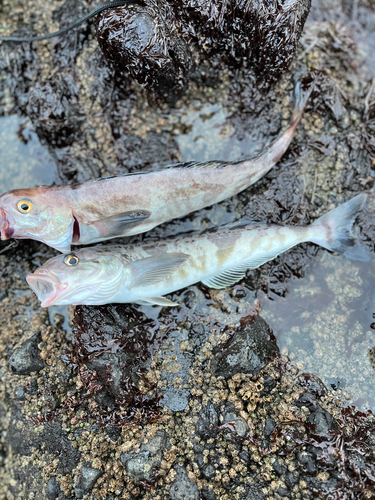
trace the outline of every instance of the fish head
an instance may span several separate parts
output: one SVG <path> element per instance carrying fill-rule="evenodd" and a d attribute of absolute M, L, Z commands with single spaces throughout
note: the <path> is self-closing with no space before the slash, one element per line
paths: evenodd
<path fill-rule="evenodd" d="M 82 249 L 74 253 L 59 255 L 49 260 L 35 271 L 27 276 L 26 280 L 41 302 L 41 307 L 48 307 L 54 305 L 99 305 L 109 303 L 122 285 L 130 280 L 130 271 L 127 272 L 126 267 L 116 253 L 108 250 L 104 247 Z"/>
<path fill-rule="evenodd" d="M 43 186 L 39 188 L 15 190 L 5 193 L 0 196 L 0 225 L 1 239 L 6 240 L 11 238 L 22 239 L 28 238 L 40 241 L 56 249 L 61 252 L 68 252 L 72 243 L 74 224 L 75 220 L 72 214 L 72 210 L 64 199 L 58 195 L 58 191 L 47 187 Z"/>

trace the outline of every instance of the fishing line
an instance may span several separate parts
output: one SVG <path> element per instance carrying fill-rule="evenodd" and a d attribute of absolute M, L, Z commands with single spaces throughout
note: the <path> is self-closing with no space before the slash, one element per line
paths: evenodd
<path fill-rule="evenodd" d="M 31 42 L 43 40 L 51 38 L 62 35 L 102 12 L 107 9 L 125 5 L 130 4 L 141 4 L 140 0 L 114 0 L 114 1 L 106 3 L 98 7 L 88 14 L 82 18 L 74 22 L 70 25 L 55 32 L 43 35 L 31 37 L 20 37 L 12 36 L 0 37 L 0 41 L 7 42 Z"/>

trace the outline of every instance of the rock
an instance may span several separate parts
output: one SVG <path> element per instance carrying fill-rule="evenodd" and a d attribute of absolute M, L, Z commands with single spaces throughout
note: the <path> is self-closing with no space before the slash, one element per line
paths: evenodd
<path fill-rule="evenodd" d="M 60 486 L 57 482 L 55 477 L 52 477 L 48 482 L 45 489 L 45 494 L 47 499 L 50 500 L 55 500 L 60 497 L 59 496 L 61 492 Z"/>
<path fill-rule="evenodd" d="M 313 433 L 318 434 L 326 434 L 334 428 L 335 422 L 331 414 L 320 406 L 318 404 L 311 412 L 308 418 L 308 422 L 309 422 L 315 426 Z"/>
<path fill-rule="evenodd" d="M 217 430 L 219 423 L 218 415 L 214 405 L 210 403 L 202 407 L 198 415 L 198 420 L 196 424 L 196 433 L 201 437 L 206 438 L 210 438 L 216 435 L 218 431 Z"/>
<path fill-rule="evenodd" d="M 249 428 L 246 421 L 241 417 L 236 414 L 232 409 L 226 409 L 223 414 L 222 426 L 229 423 L 233 423 L 234 431 L 226 432 L 224 435 L 225 438 L 231 440 L 236 440 L 236 437 L 245 438 L 249 431 Z"/>
<path fill-rule="evenodd" d="M 202 497 L 205 500 L 216 500 L 217 497 L 214 491 L 210 488 L 206 486 L 204 486 L 201 491 Z"/>
<path fill-rule="evenodd" d="M 209 465 L 201 467 L 201 472 L 204 477 L 209 480 L 211 480 L 215 477 L 216 473 L 215 469 L 212 465 Z"/>
<path fill-rule="evenodd" d="M 9 367 L 14 374 L 21 375 L 28 375 L 34 372 L 38 372 L 45 367 L 45 363 L 40 357 L 40 352 L 38 345 L 42 340 L 40 332 L 38 332 L 26 341 L 12 353 L 8 360 Z"/>
<path fill-rule="evenodd" d="M 297 458 L 300 463 L 305 466 L 306 469 L 309 474 L 315 474 L 317 470 L 316 462 L 315 457 L 311 454 L 307 452 L 302 452 L 304 453 L 299 453 L 297 454 Z"/>
<path fill-rule="evenodd" d="M 265 421 L 264 432 L 264 433 L 266 437 L 270 437 L 273 433 L 275 429 L 276 425 L 276 423 L 274 419 L 270 418 L 267 417 Z"/>
<path fill-rule="evenodd" d="M 139 452 L 134 454 L 130 453 L 121 453 L 120 459 L 128 474 L 131 479 L 137 482 L 144 481 L 151 483 L 155 482 L 156 474 L 157 471 L 160 467 L 164 450 L 168 448 L 168 434 L 162 429 L 157 431 L 155 435 L 146 443 L 142 444 Z"/>
<path fill-rule="evenodd" d="M 170 487 L 169 491 L 171 500 L 199 500 L 200 496 L 199 493 L 198 486 L 189 479 L 188 473 L 183 466 L 178 465 L 174 467 L 176 473 L 176 477 Z"/>
<path fill-rule="evenodd" d="M 188 403 L 188 400 L 190 395 L 189 391 L 182 389 L 178 389 L 174 387 L 168 387 L 163 396 L 162 402 L 164 406 L 165 406 L 170 410 L 176 412 L 185 410 Z"/>
<path fill-rule="evenodd" d="M 75 494 L 78 499 L 83 498 L 86 494 L 90 492 L 94 486 L 98 478 L 99 478 L 105 473 L 101 469 L 97 469 L 90 466 L 92 465 L 88 463 L 88 464 L 83 466 L 81 470 L 81 474 L 78 481 L 74 487 Z"/>
<path fill-rule="evenodd" d="M 213 370 L 216 376 L 223 376 L 228 379 L 237 373 L 245 373 L 255 376 L 267 365 L 278 351 L 276 341 L 268 325 L 259 315 L 254 318 L 248 317 L 243 319 L 240 326 L 232 338 L 228 343 L 228 347 L 224 348 L 220 346 L 214 350 L 214 358 L 212 362 Z"/>
<path fill-rule="evenodd" d="M 266 498 L 262 491 L 262 486 L 260 482 L 256 480 L 255 481 L 249 488 L 245 497 L 244 496 L 244 500 L 266 500 Z"/>

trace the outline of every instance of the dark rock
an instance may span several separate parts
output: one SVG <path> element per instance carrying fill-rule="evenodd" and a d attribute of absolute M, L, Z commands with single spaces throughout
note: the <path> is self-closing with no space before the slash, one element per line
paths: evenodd
<path fill-rule="evenodd" d="M 192 53 L 199 51 L 204 59 L 210 61 L 213 67 L 217 66 L 219 61 L 239 66 L 250 60 L 262 77 L 276 78 L 290 64 L 311 5 L 311 0 L 297 0 L 290 4 L 277 1 L 271 9 L 266 1 L 245 4 L 238 0 L 223 4 L 221 0 L 213 0 L 208 4 L 203 0 L 197 0 L 193 2 L 158 0 L 158 2 L 147 2 L 142 5 L 131 5 L 107 10 L 98 17 L 97 28 L 97 37 L 101 48 L 106 58 L 114 65 L 129 72 L 140 83 L 146 85 L 150 88 L 169 89 L 174 86 L 181 86 L 187 77 L 200 78 L 208 72 L 213 73 L 206 65 L 201 75 L 194 69 Z M 233 32 L 235 26 L 235 37 Z"/>
<path fill-rule="evenodd" d="M 251 460 L 250 459 L 248 452 L 244 450 L 242 450 L 239 454 L 239 456 L 241 459 L 242 460 L 246 463 L 247 463 Z"/>
<path fill-rule="evenodd" d="M 37 372 L 45 367 L 45 363 L 40 357 L 40 352 L 38 345 L 42 340 L 40 332 L 37 333 L 23 343 L 20 347 L 14 350 L 8 360 L 9 366 L 12 372 L 18 375 L 28 375 L 33 372 Z"/>
<path fill-rule="evenodd" d="M 271 375 L 267 374 L 266 373 L 263 384 L 264 387 L 261 393 L 261 396 L 265 396 L 271 393 L 272 389 L 276 388 L 277 382 Z"/>
<path fill-rule="evenodd" d="M 335 427 L 335 422 L 333 418 L 328 411 L 317 405 L 317 406 L 310 410 L 311 412 L 308 418 L 308 422 L 314 425 L 314 433 L 319 434 L 326 434 Z"/>
<path fill-rule="evenodd" d="M 237 415 L 234 411 L 229 408 L 223 412 L 223 418 L 221 426 L 225 426 L 227 424 L 232 423 L 233 427 L 233 431 L 224 433 L 226 439 L 235 439 L 236 436 L 234 434 L 241 438 L 245 438 L 249 431 L 249 428 L 246 421 L 241 417 Z"/>
<path fill-rule="evenodd" d="M 50 500 L 55 500 L 60 497 L 59 496 L 61 492 L 60 486 L 57 481 L 55 477 L 52 477 L 48 482 L 45 489 L 45 494 L 47 499 Z"/>
<path fill-rule="evenodd" d="M 209 480 L 211 480 L 215 477 L 216 473 L 215 469 L 212 465 L 208 465 L 206 466 L 202 466 L 201 468 L 201 472 L 204 477 Z"/>
<path fill-rule="evenodd" d="M 316 461 L 314 456 L 312 454 L 304 452 L 305 453 L 298 453 L 297 456 L 298 461 L 303 465 L 304 465 L 308 473 L 313 474 L 317 471 Z"/>
<path fill-rule="evenodd" d="M 265 421 L 264 432 L 264 433 L 266 437 L 270 437 L 273 433 L 276 427 L 276 423 L 274 419 L 270 418 L 267 417 Z"/>
<path fill-rule="evenodd" d="M 286 467 L 281 465 L 277 459 L 272 463 L 272 465 L 274 469 L 280 476 L 284 475 L 287 470 L 287 468 Z"/>
<path fill-rule="evenodd" d="M 228 347 L 221 347 L 214 349 L 214 358 L 212 362 L 213 370 L 216 376 L 223 376 L 228 379 L 237 373 L 243 373 L 257 375 L 271 360 L 278 351 L 278 348 L 274 337 L 267 323 L 258 315 L 255 319 L 252 317 L 245 318 L 241 321 L 241 325 L 236 332 L 229 343 Z"/>
<path fill-rule="evenodd" d="M 260 482 L 256 480 L 255 481 L 248 490 L 244 498 L 244 500 L 265 500 L 266 498 L 262 491 L 262 486 Z"/>
<path fill-rule="evenodd" d="M 24 401 L 26 398 L 26 397 L 23 385 L 18 387 L 16 387 L 14 391 L 15 398 L 20 401 Z"/>
<path fill-rule="evenodd" d="M 188 473 L 183 466 L 177 465 L 174 469 L 176 473 L 176 477 L 170 487 L 169 491 L 171 500 L 199 500 L 200 496 L 197 484 L 193 483 L 189 478 Z"/>
<path fill-rule="evenodd" d="M 142 444 L 139 453 L 122 453 L 120 457 L 122 463 L 125 468 L 127 473 L 131 479 L 137 482 L 144 481 L 151 483 L 155 482 L 156 474 L 161 464 L 163 453 L 168 447 L 168 435 L 164 430 L 160 429 L 156 433 L 147 443 Z"/>
<path fill-rule="evenodd" d="M 162 404 L 172 411 L 176 412 L 183 411 L 186 409 L 190 392 L 186 390 L 182 389 L 178 389 L 174 387 L 169 387 L 164 393 L 162 400 Z"/>
<path fill-rule="evenodd" d="M 291 489 L 295 486 L 294 485 L 298 483 L 298 478 L 291 472 L 287 472 L 285 475 L 285 482 L 289 489 Z M 286 468 L 285 469 L 286 471 Z"/>
<path fill-rule="evenodd" d="M 110 9 L 101 14 L 97 24 L 97 37 L 101 48 L 105 56 L 114 66 L 127 71 L 140 83 L 161 91 L 165 89 L 169 90 L 174 86 L 182 84 L 186 74 L 192 67 L 193 61 L 192 55 L 187 43 L 182 36 L 179 36 L 177 20 L 172 8 L 165 0 L 161 0 L 157 4 L 133 5 Z"/>
<path fill-rule="evenodd" d="M 214 405 L 212 403 L 208 403 L 207 405 L 202 407 L 199 413 L 198 417 L 198 421 L 196 424 L 196 433 L 200 436 L 205 438 L 209 438 L 215 436 L 218 432 L 217 430 L 219 423 L 218 415 Z"/>
<path fill-rule="evenodd" d="M 286 489 L 281 487 L 280 485 L 277 491 L 277 494 L 281 496 L 282 497 L 290 498 L 291 496 L 291 495 Z"/>
<path fill-rule="evenodd" d="M 88 493 L 92 490 L 98 478 L 100 478 L 104 473 L 102 470 L 94 468 L 90 466 L 92 464 L 88 464 L 83 466 L 81 470 L 81 474 L 78 481 L 74 487 L 75 494 L 77 498 L 81 499 Z"/>
<path fill-rule="evenodd" d="M 204 486 L 201 491 L 202 498 L 205 500 L 216 500 L 217 497 L 214 491 L 210 488 L 206 486 Z"/>

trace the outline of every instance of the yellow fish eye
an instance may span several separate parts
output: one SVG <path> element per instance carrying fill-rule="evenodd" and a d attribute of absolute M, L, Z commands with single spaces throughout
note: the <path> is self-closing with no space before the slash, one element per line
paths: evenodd
<path fill-rule="evenodd" d="M 26 200 L 22 200 L 18 202 L 17 206 L 18 210 L 22 213 L 28 213 L 32 210 L 33 206 L 33 205 L 30 201 Z"/>
<path fill-rule="evenodd" d="M 77 265 L 79 261 L 79 257 L 78 256 L 74 254 L 69 254 L 71 255 L 67 255 L 64 259 L 64 263 L 69 266 L 73 266 Z"/>

